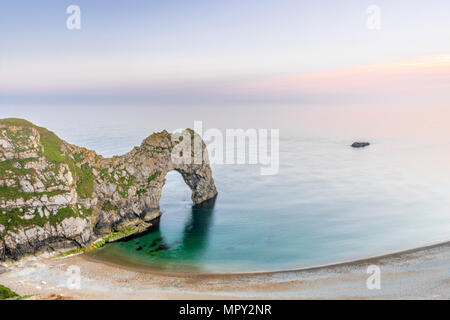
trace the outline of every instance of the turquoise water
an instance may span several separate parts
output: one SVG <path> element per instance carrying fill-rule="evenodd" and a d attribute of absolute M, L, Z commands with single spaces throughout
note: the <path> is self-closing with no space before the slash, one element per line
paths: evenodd
<path fill-rule="evenodd" d="M 94 253 L 93 258 L 121 264 L 166 271 L 199 272 L 236 272 L 269 271 L 300 268 L 368 257 L 450 240 L 450 183 L 448 119 L 423 115 L 421 122 L 411 116 L 391 125 L 371 119 L 363 123 L 355 124 L 331 117 L 324 120 L 312 111 L 284 112 L 293 118 L 292 123 L 273 120 L 273 127 L 281 127 L 280 156 L 280 172 L 273 176 L 261 176 L 257 165 L 217 165 L 212 168 L 219 194 L 215 202 L 193 208 L 190 198 L 190 191 L 177 172 L 169 172 L 160 205 L 163 213 L 158 230 L 128 241 L 110 244 Z M 181 123 L 158 123 L 157 119 L 139 122 L 136 118 L 130 119 L 136 111 L 128 111 L 99 123 L 79 119 L 75 116 L 65 120 L 58 112 L 51 113 L 57 120 L 54 131 L 70 142 L 91 148 L 106 156 L 128 151 L 152 131 L 148 129 L 163 126 L 176 127 Z M 364 149 L 351 149 L 348 144 L 361 139 L 370 140 L 373 145 Z M 270 124 L 270 110 L 251 124 Z M 418 131 L 416 125 L 425 121 L 432 123 Z M 51 120 L 44 118 L 48 123 L 40 123 L 51 128 Z M 229 125 L 208 120 L 211 125 Z M 34 121 L 44 119 L 43 114 L 39 114 Z M 188 119 L 185 126 L 192 126 L 192 122 Z"/>

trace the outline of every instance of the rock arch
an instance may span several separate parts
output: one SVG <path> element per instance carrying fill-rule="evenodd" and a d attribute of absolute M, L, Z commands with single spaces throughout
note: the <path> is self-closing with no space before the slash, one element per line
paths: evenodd
<path fill-rule="evenodd" d="M 154 133 L 127 154 L 110 158 L 105 158 L 88 149 L 72 145 L 60 139 L 52 132 L 21 119 L 0 119 L 0 161 L 2 165 L 0 180 L 2 195 L 0 199 L 0 259 L 17 258 L 43 250 L 53 250 L 61 248 L 80 248 L 115 231 L 127 230 L 126 235 L 141 231 L 153 225 L 159 218 L 161 214 L 159 203 L 167 172 L 174 170 L 178 171 L 192 191 L 192 200 L 196 205 L 216 197 L 217 193 L 207 155 L 206 145 L 190 128 L 183 132 L 184 140 L 165 131 Z M 171 155 L 182 144 L 192 144 L 191 140 L 200 142 L 194 152 L 185 152 L 185 158 L 193 160 L 180 162 Z M 198 162 L 197 154 L 201 155 Z"/>
<path fill-rule="evenodd" d="M 116 207 L 117 211 L 100 211 L 101 216 L 99 221 L 103 223 L 102 228 L 113 229 L 121 224 L 138 223 L 140 219 L 144 222 L 150 223 L 161 215 L 159 203 L 165 181 L 165 177 L 168 172 L 174 170 L 180 173 L 192 193 L 192 201 L 196 205 L 216 197 L 217 192 L 208 159 L 206 146 L 202 140 L 198 140 L 201 146 L 197 153 L 201 154 L 200 161 L 194 159 L 194 153 L 184 161 L 174 161 L 173 156 L 174 148 L 181 143 L 190 143 L 199 137 L 192 130 L 187 129 L 183 136 L 192 137 L 192 141 L 174 139 L 172 135 L 165 131 L 153 134 L 144 140 L 141 145 L 123 156 L 106 159 L 100 163 L 100 170 L 115 168 L 120 172 L 115 175 L 122 175 L 126 181 L 132 179 L 134 185 L 127 188 L 127 197 L 118 197 L 114 186 L 107 186 L 106 182 L 97 184 L 97 197 L 101 203 L 107 202 Z M 114 171 L 109 174 L 114 175 Z"/>

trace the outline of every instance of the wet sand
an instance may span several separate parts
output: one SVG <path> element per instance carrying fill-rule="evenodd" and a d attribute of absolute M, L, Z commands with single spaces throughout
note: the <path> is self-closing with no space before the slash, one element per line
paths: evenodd
<path fill-rule="evenodd" d="M 68 299 L 450 299 L 450 242 L 367 259 L 306 269 L 266 273 L 220 274 L 163 273 L 132 268 L 93 260 L 85 255 L 80 255 L 63 258 L 29 258 L 14 265 L 0 268 L 0 284 L 4 285 L 21 295 L 33 295 L 32 299 L 51 299 L 59 296 Z M 366 283 L 368 277 L 367 268 L 372 265 L 379 266 L 381 273 L 381 289 L 368 290 Z M 76 270 L 80 270 L 80 277 L 76 277 Z M 67 270 L 72 270 L 72 276 Z"/>

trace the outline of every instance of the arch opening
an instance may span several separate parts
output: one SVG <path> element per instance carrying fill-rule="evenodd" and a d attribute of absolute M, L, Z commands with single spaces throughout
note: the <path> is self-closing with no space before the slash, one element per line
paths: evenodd
<path fill-rule="evenodd" d="M 167 173 L 165 177 L 160 200 L 160 207 L 161 217 L 158 218 L 158 222 L 146 237 L 152 240 L 152 246 L 147 250 L 146 254 L 151 256 L 155 259 L 164 261 L 174 259 L 183 259 L 194 261 L 201 258 L 209 243 L 210 230 L 213 223 L 213 214 L 215 202 L 215 198 L 205 201 L 200 204 L 193 203 L 191 199 L 192 190 L 186 182 L 182 174 L 176 170 L 172 170 Z M 140 250 L 142 243 L 135 250 Z"/>

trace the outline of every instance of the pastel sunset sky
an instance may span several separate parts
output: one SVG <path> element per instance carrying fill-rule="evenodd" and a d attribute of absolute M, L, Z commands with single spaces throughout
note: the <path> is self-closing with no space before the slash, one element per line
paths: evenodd
<path fill-rule="evenodd" d="M 64 1 L 7 0 L 0 3 L 0 103 L 60 103 L 69 99 L 71 103 L 153 102 L 158 103 L 226 103 L 277 102 L 314 104 L 362 102 L 389 103 L 430 102 L 445 106 L 450 100 L 450 0 L 410 1 L 403 0 L 389 1 L 342 0 L 338 1 L 264 0 L 126 0 L 107 1 L 79 0 Z M 81 30 L 67 30 L 66 25 L 66 8 L 73 3 L 81 8 Z M 371 30 L 366 26 L 368 5 L 377 5 L 381 10 L 381 30 Z"/>

